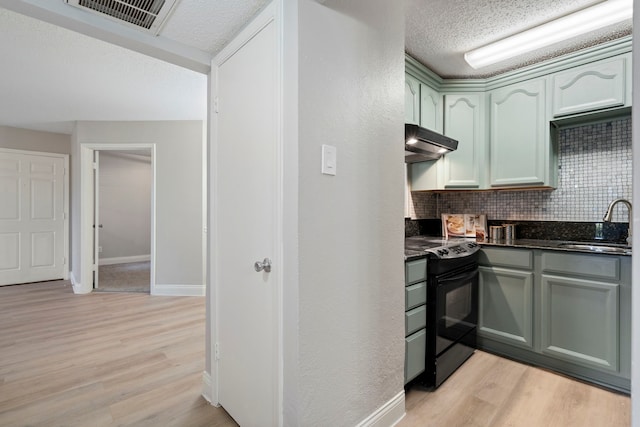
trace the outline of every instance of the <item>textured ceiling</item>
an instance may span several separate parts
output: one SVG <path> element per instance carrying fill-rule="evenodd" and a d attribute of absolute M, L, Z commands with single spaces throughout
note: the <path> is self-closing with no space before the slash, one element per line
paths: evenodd
<path fill-rule="evenodd" d="M 207 81 L 206 76 L 130 50 L 29 17 L 0 8 L 0 56 L 2 60 L 2 78 L 0 82 L 0 124 L 31 129 L 70 133 L 73 120 L 206 120 Z M 463 52 L 601 1 L 597 0 L 401 0 L 406 2 L 406 51 L 442 77 L 484 77 L 631 33 L 631 22 L 578 39 L 569 41 L 499 65 L 475 71 L 464 62 Z M 180 0 L 160 32 L 159 39 L 194 48 L 208 57 L 217 54 L 269 0 Z M 68 14 L 74 9 L 58 0 L 0 0 L 1 5 L 31 15 L 32 5 L 54 9 L 54 13 Z M 65 22 L 56 18 L 53 22 Z"/>
<path fill-rule="evenodd" d="M 218 53 L 249 20 L 259 12 L 270 0 L 179 0 L 172 14 L 160 32 L 161 36 L 195 47 L 212 54 Z"/>
<path fill-rule="evenodd" d="M 471 1 L 453 0 L 406 0 L 406 26 L 405 49 L 407 53 L 442 77 L 453 78 L 486 77 L 531 64 L 536 62 L 627 35 L 631 33 L 631 21 L 604 29 L 582 37 L 571 39 L 499 64 L 475 70 L 465 62 L 463 56 L 465 52 L 584 8 L 602 2 L 602 0 L 476 0 Z"/>

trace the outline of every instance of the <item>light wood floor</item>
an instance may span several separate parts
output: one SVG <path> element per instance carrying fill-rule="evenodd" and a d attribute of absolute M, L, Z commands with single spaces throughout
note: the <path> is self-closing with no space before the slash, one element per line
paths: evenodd
<path fill-rule="evenodd" d="M 434 392 L 427 391 L 412 387 L 406 395 L 406 408 L 407 414 L 397 427 L 507 427 L 621 427 L 630 425 L 631 402 L 628 396 L 608 391 L 544 370 L 519 363 L 477 350 L 476 353 Z"/>
<path fill-rule="evenodd" d="M 198 297 L 158 297 L 137 293 L 95 293 L 88 295 L 74 295 L 68 282 L 59 281 L 35 284 L 0 287 L 0 426 L 128 426 L 231 427 L 236 425 L 224 410 L 210 406 L 200 395 L 204 358 L 205 301 Z M 554 374 L 478 351 L 434 393 L 413 388 L 406 395 L 407 414 L 398 427 L 465 427 L 469 426 L 564 427 L 630 426 L 630 398 Z"/>
<path fill-rule="evenodd" d="M 94 293 L 87 295 L 74 295 L 68 282 L 59 281 L 0 287 L 0 426 L 187 426 L 237 426 L 224 410 L 211 406 L 200 396 L 205 359 L 204 347 L 205 299 L 200 297 L 157 297 L 137 293 Z"/>

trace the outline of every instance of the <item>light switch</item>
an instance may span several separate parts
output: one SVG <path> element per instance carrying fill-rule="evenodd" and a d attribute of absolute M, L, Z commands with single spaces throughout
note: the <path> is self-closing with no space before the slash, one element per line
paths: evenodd
<path fill-rule="evenodd" d="M 336 175 L 337 165 L 337 150 L 335 146 L 328 145 L 322 144 L 322 174 L 331 175 Z"/>

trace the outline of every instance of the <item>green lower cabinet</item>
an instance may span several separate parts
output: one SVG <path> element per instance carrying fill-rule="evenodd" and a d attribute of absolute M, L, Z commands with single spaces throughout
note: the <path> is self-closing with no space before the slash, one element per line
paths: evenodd
<path fill-rule="evenodd" d="M 558 251 L 483 247 L 480 257 L 479 322 L 478 342 L 479 348 L 511 358 L 550 369 L 594 383 L 625 392 L 630 392 L 631 353 L 631 257 Z"/>
<path fill-rule="evenodd" d="M 619 284 L 547 275 L 543 274 L 541 282 L 541 325 L 541 345 L 543 353 L 568 361 L 603 370 L 617 372 L 619 356 Z"/>
<path fill-rule="evenodd" d="M 426 335 L 426 317 L 427 313 L 426 298 L 426 286 L 427 264 L 426 258 L 421 258 L 405 262 L 405 384 L 412 380 L 422 373 L 425 369 Z"/>
<path fill-rule="evenodd" d="M 527 348 L 533 348 L 533 273 L 524 271 L 494 267 L 479 267 L 479 302 L 481 309 L 479 313 L 479 323 L 478 334 L 485 337 L 489 337 L 502 342 Z"/>

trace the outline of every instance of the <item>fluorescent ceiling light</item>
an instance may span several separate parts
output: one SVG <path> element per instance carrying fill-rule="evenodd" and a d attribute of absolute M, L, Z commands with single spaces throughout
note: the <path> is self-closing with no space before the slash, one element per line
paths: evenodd
<path fill-rule="evenodd" d="M 464 58 L 471 67 L 477 69 L 559 42 L 611 25 L 631 19 L 633 14 L 633 0 L 609 0 L 522 32 L 463 54 Z"/>

